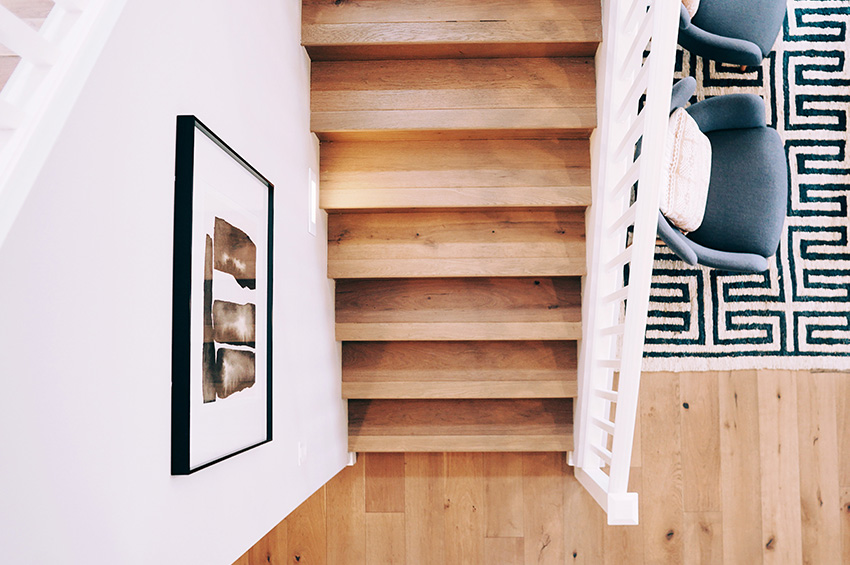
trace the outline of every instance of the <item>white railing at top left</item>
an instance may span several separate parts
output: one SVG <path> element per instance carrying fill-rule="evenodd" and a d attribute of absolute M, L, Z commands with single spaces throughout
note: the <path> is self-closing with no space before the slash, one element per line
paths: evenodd
<path fill-rule="evenodd" d="M 20 57 L 20 61 L 0 93 L 0 245 L 1 247 L 51 149 L 62 129 L 92 68 L 124 7 L 126 0 L 54 0 L 54 5 L 40 29 L 36 31 L 6 8 L 0 5 L 0 43 Z"/>

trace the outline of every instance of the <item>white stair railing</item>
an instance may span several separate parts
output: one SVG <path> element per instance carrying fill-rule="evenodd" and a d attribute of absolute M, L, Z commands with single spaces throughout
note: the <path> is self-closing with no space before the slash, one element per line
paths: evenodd
<path fill-rule="evenodd" d="M 597 54 L 597 97 L 599 126 L 592 136 L 593 168 L 593 203 L 588 212 L 588 273 L 583 291 L 583 340 L 580 347 L 578 393 L 575 421 L 575 451 L 569 456 L 577 477 L 607 513 L 609 525 L 638 524 L 638 494 L 627 492 L 656 235 L 658 207 L 658 188 L 671 95 L 679 14 L 679 0 L 603 0 L 603 41 Z"/>
<path fill-rule="evenodd" d="M 0 43 L 20 57 L 20 61 L 0 93 L 0 245 L 2 245 L 14 221 L 63 126 L 127 0 L 54 0 L 54 5 L 40 29 L 36 31 L 8 9 L 0 5 Z"/>

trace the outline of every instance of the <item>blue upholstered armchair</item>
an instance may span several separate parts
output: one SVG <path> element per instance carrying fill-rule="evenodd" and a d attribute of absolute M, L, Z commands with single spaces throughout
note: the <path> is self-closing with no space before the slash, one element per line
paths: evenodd
<path fill-rule="evenodd" d="M 686 109 L 710 142 L 712 151 L 711 172 L 705 213 L 701 227 L 686 235 L 673 226 L 659 212 L 658 235 L 676 255 L 689 264 L 698 264 L 726 270 L 751 273 L 765 271 L 768 267 L 767 259 L 776 253 L 784 223 L 788 192 L 786 156 L 781 139 L 776 131 L 766 126 L 764 104 L 759 96 L 748 94 L 732 94 L 711 98 L 694 104 Z M 683 106 L 694 92 L 695 82 L 691 76 L 674 84 L 671 110 Z"/>
<path fill-rule="evenodd" d="M 679 37 L 678 43 L 689 51 L 703 57 L 723 62 L 746 66 L 759 65 L 771 50 L 783 23 L 786 7 L 786 0 L 701 0 L 699 7 L 692 19 L 683 5 L 681 9 Z"/>

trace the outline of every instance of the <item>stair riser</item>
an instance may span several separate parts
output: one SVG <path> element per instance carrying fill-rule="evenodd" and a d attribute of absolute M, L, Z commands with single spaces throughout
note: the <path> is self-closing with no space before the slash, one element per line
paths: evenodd
<path fill-rule="evenodd" d="M 348 448 L 350 452 L 544 452 L 568 452 L 573 450 L 573 434 L 564 434 L 557 436 L 515 436 L 511 435 L 497 436 L 476 435 L 466 436 L 436 436 L 420 437 L 404 435 L 395 436 L 361 437 L 349 436 Z"/>
<path fill-rule="evenodd" d="M 576 340 L 581 338 L 581 321 L 569 322 L 547 322 L 531 321 L 514 323 L 508 322 L 445 322 L 423 323 L 410 322 L 392 323 L 336 323 L 336 341 L 407 341 L 411 340 L 434 341 L 461 340 L 489 340 L 493 341 L 508 340 Z"/>
<path fill-rule="evenodd" d="M 553 208 L 562 207 L 584 207 L 590 205 L 591 193 L 589 186 L 563 186 L 545 187 L 525 186 L 509 188 L 479 187 L 451 188 L 447 187 L 382 189 L 364 188 L 355 188 L 339 190 L 322 188 L 320 195 L 320 207 L 327 210 L 366 210 L 410 208 L 415 209 L 470 208 L 525 207 Z"/>
<path fill-rule="evenodd" d="M 343 381 L 342 390 L 343 398 L 352 399 L 443 399 L 462 398 L 466 399 L 489 398 L 574 398 L 577 394 L 577 386 L 575 381 L 518 381 L 514 382 L 506 381 L 495 382 L 491 381 L 456 383 L 448 383 L 441 381 L 430 382 L 425 379 L 415 383 L 404 382 L 352 383 Z"/>
<path fill-rule="evenodd" d="M 489 140 L 495 138 L 513 140 L 539 140 L 543 139 L 576 140 L 587 140 L 595 126 L 595 111 L 591 109 L 575 109 L 553 110 L 544 109 L 538 110 L 512 109 L 498 110 L 433 110 L 393 112 L 384 111 L 358 112 L 312 113 L 311 128 L 321 142 L 396 141 L 430 141 Z"/>
<path fill-rule="evenodd" d="M 569 42 L 520 42 L 503 44 L 483 43 L 471 43 L 457 30 L 438 36 L 447 42 L 441 43 L 413 42 L 404 44 L 386 43 L 360 45 L 340 44 L 353 34 L 358 34 L 358 30 L 339 30 L 332 26 L 311 26 L 310 32 L 313 38 L 305 38 L 303 42 L 312 61 L 353 61 L 397 59 L 401 60 L 422 59 L 531 58 L 556 57 L 584 57 L 593 56 L 598 49 L 599 41 Z M 418 38 L 424 35 L 419 28 L 407 29 L 408 35 Z M 514 35 L 519 38 L 523 38 L 523 33 L 514 31 Z"/>
<path fill-rule="evenodd" d="M 575 380 L 577 349 L 575 342 L 552 341 L 493 342 L 453 341 L 430 343 L 411 341 L 388 343 L 384 342 L 342 343 L 343 380 L 348 382 L 431 381 L 459 382 L 476 381 L 526 381 Z"/>

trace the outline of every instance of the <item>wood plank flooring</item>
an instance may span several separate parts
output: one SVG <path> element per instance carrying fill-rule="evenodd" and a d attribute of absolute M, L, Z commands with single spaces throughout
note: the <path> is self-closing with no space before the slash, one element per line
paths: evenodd
<path fill-rule="evenodd" d="M 640 427 L 630 484 L 640 494 L 641 524 L 633 527 L 608 527 L 601 511 L 574 478 L 561 453 L 447 453 L 361 454 L 355 467 L 346 468 L 241 557 L 236 564 L 423 565 L 433 563 L 504 565 L 533 563 L 610 565 L 659 564 L 790 564 L 837 565 L 850 562 L 850 446 L 846 425 L 850 418 L 850 373 L 818 373 L 779 371 L 746 371 L 730 373 L 647 373 L 642 381 Z"/>

